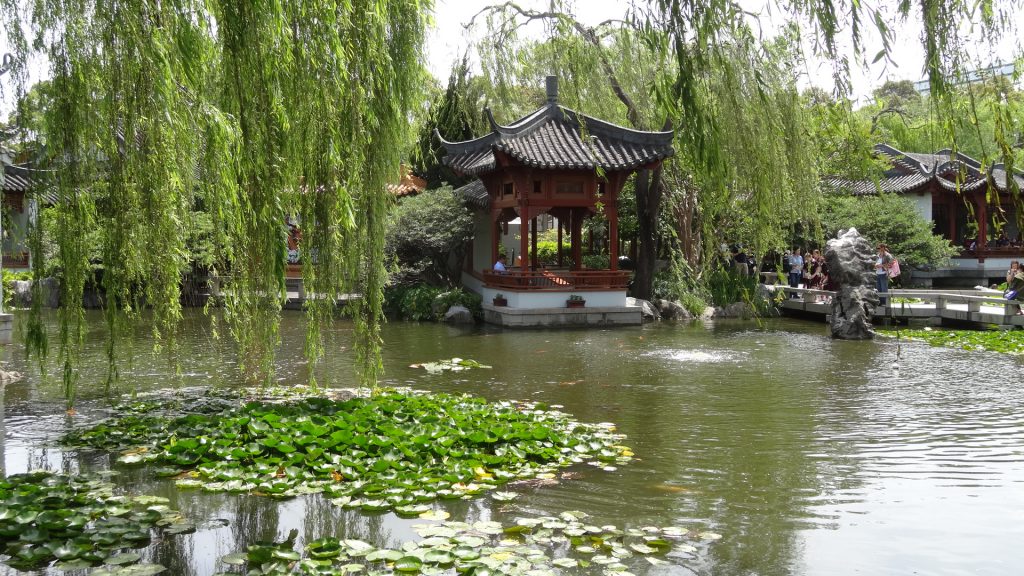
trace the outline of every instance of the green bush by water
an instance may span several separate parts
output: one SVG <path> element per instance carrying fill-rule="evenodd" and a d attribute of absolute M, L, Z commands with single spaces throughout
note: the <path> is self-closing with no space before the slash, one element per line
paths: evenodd
<path fill-rule="evenodd" d="M 437 321 L 442 319 L 446 311 L 453 305 L 462 305 L 471 311 L 476 319 L 482 318 L 481 296 L 460 288 L 450 289 L 421 284 L 410 286 L 401 285 L 389 287 L 385 292 L 385 302 L 384 309 L 390 316 L 413 321 Z"/>

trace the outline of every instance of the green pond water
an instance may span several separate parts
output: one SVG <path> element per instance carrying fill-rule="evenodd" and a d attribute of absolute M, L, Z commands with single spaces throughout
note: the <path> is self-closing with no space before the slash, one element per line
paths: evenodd
<path fill-rule="evenodd" d="M 387 384 L 447 392 L 467 392 L 493 400 L 520 399 L 557 404 L 583 422 L 616 422 L 637 459 L 610 472 L 583 465 L 554 485 L 517 485 L 518 500 L 502 503 L 489 498 L 439 503 L 457 520 L 500 520 L 580 509 L 592 515 L 591 522 L 622 527 L 679 526 L 722 534 L 717 542 L 696 541 L 697 552 L 669 554 L 670 565 L 647 567 L 645 574 L 769 575 L 900 574 L 1018 574 L 1024 559 L 1024 358 L 930 347 L 921 343 L 831 341 L 823 324 L 781 319 L 766 321 L 664 324 L 610 330 L 504 331 L 493 328 L 394 323 L 385 328 Z M 270 498 L 177 490 L 171 481 L 154 479 L 147 469 L 118 466 L 107 453 L 65 451 L 55 441 L 71 426 L 85 426 L 105 415 L 102 387 L 106 368 L 101 317 L 89 315 L 94 326 L 83 351 L 78 415 L 65 417 L 55 365 L 45 379 L 25 360 L 20 340 L 0 351 L 5 362 L 28 377 L 4 389 L 2 461 L 7 474 L 36 469 L 70 472 L 114 468 L 122 472 L 114 481 L 135 493 L 159 494 L 201 526 L 197 533 L 169 538 L 142 551 L 146 560 L 167 566 L 169 575 L 209 575 L 225 568 L 217 559 L 255 541 L 285 537 L 294 527 L 305 541 L 330 536 L 361 539 L 392 548 L 418 538 L 411 526 L 422 521 L 341 509 L 319 496 L 279 501 Z M 238 385 L 230 347 L 211 338 L 209 319 L 190 311 L 174 348 L 175 366 L 162 354 L 153 354 L 150 334 L 144 327 L 127 339 L 124 351 L 134 356 L 121 367 L 122 387 L 132 383 L 141 391 L 170 387 Z M 282 384 L 304 383 L 306 366 L 300 361 L 304 328 L 301 313 L 288 313 L 284 319 L 277 373 Z M 341 321 L 330 330 L 331 351 L 319 373 L 320 382 L 351 387 L 351 329 Z M 472 358 L 494 368 L 432 375 L 409 365 L 452 357 Z M 0 565 L 0 575 L 17 573 Z"/>

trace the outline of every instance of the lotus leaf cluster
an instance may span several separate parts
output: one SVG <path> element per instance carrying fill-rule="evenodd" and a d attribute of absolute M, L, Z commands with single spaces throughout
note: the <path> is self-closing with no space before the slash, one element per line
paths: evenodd
<path fill-rule="evenodd" d="M 472 369 L 491 369 L 491 366 L 482 364 L 474 360 L 455 357 L 448 360 L 443 360 L 418 364 L 412 364 L 409 368 L 421 368 L 432 374 L 436 374 L 448 371 L 457 372 Z"/>
<path fill-rule="evenodd" d="M 698 551 L 692 542 L 717 540 L 721 536 L 707 532 L 696 533 L 681 527 L 649 527 L 622 529 L 609 525 L 600 526 L 586 522 L 587 513 L 573 511 L 554 516 L 516 518 L 514 523 L 505 525 L 490 521 L 419 524 L 415 528 L 423 540 L 405 543 L 398 549 L 378 548 L 362 540 L 326 538 L 307 543 L 301 554 L 294 546 L 295 532 L 286 542 L 252 544 L 245 551 L 222 557 L 223 564 L 233 567 L 238 566 L 246 576 L 266 576 L 278 574 L 326 575 L 362 574 L 381 575 L 416 573 L 425 574 L 470 574 L 475 576 L 508 575 L 603 574 L 629 576 L 635 567 L 671 565 Z M 239 573 L 226 571 L 217 576 Z"/>
<path fill-rule="evenodd" d="M 543 477 L 564 466 L 587 462 L 604 467 L 626 461 L 632 456 L 610 424 L 582 424 L 565 414 L 533 403 L 492 402 L 466 395 L 428 394 L 389 392 L 368 397 L 355 397 L 342 401 L 318 397 L 252 401 L 215 413 L 206 412 L 167 417 L 144 411 L 109 420 L 69 438 L 71 443 L 109 449 L 131 447 L 120 456 L 121 463 L 157 463 L 159 473 L 178 476 L 178 486 L 218 491 L 287 497 L 324 492 L 337 504 L 369 511 L 391 511 L 410 516 L 421 514 L 436 499 L 468 498 L 516 479 Z"/>
<path fill-rule="evenodd" d="M 141 548 L 148 545 L 155 530 L 171 535 L 195 530 L 177 511 L 168 508 L 166 499 L 152 496 L 127 497 L 113 494 L 113 484 L 86 476 L 71 476 L 41 472 L 13 475 L 0 481 L 0 541 L 8 558 L 5 563 L 17 569 L 28 570 L 40 567 L 57 560 L 57 568 L 72 569 L 109 564 L 108 573 L 154 574 L 163 570 L 163 566 L 134 564 L 141 558 L 137 553 L 122 553 L 126 549 Z M 130 563 L 134 572 L 126 572 L 124 567 Z"/>

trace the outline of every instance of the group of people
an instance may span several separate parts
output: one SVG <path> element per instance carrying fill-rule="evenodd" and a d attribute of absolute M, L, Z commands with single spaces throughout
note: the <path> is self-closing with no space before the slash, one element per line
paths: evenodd
<path fill-rule="evenodd" d="M 791 288 L 800 288 L 802 283 L 804 288 L 819 290 L 836 290 L 837 286 L 829 274 L 827 263 L 819 249 L 814 249 L 804 256 L 800 247 L 794 247 L 793 251 L 785 257 L 784 264 L 788 271 L 788 282 Z M 890 253 L 886 244 L 881 243 L 877 245 L 877 253 L 874 266 L 876 281 L 876 288 L 879 293 L 883 294 L 888 292 L 890 278 L 897 278 L 900 274 L 899 261 Z M 886 305 L 886 297 L 881 295 L 880 300 L 881 305 Z M 793 298 L 799 298 L 794 293 Z"/>
<path fill-rule="evenodd" d="M 805 258 L 800 247 L 794 247 L 793 251 L 784 257 L 784 265 L 788 270 L 788 277 L 789 285 L 794 288 L 799 288 L 802 282 L 805 288 L 820 290 L 835 290 L 830 278 L 826 261 L 818 248 L 807 253 Z M 795 294 L 793 298 L 799 298 Z"/>

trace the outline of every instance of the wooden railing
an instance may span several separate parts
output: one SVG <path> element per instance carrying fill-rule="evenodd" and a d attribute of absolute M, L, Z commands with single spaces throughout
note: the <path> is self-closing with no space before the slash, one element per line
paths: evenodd
<path fill-rule="evenodd" d="M 576 271 L 558 270 L 548 270 L 530 271 L 510 270 L 504 273 L 487 270 L 482 273 L 482 279 L 487 287 L 506 290 L 553 291 L 584 290 L 621 290 L 627 289 L 631 275 L 629 271 L 593 270 Z"/>
<path fill-rule="evenodd" d="M 945 311 L 960 313 L 1011 316 L 1016 315 L 1024 303 L 1018 300 L 1007 300 L 996 292 L 986 293 L 978 291 L 891 289 L 886 293 L 878 293 L 889 300 L 887 309 L 905 313 L 910 316 L 939 316 Z M 791 287 L 783 285 L 775 285 L 771 288 L 783 291 L 787 295 L 799 295 L 802 301 L 827 300 L 834 296 L 834 292 L 830 291 Z M 913 302 L 901 301 L 897 302 L 894 298 L 906 299 Z M 988 311 L 982 310 L 984 305 Z M 998 314 L 993 309 L 999 310 Z"/>
<path fill-rule="evenodd" d="M 20 253 L 2 254 L 2 265 L 5 267 L 20 267 L 27 268 L 29 265 L 29 252 L 24 252 Z"/>

